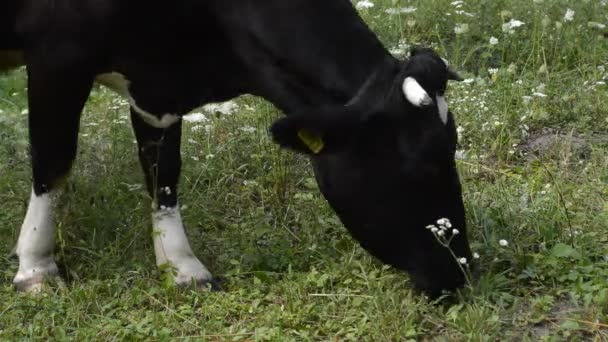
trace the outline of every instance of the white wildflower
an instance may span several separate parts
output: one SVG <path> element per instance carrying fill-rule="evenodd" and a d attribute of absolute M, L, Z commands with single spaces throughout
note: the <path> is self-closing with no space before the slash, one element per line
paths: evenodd
<path fill-rule="evenodd" d="M 454 29 L 455 34 L 459 35 L 460 34 L 464 34 L 468 32 L 469 30 L 469 25 L 465 23 L 460 23 L 462 24 L 456 24 L 455 28 Z"/>
<path fill-rule="evenodd" d="M 508 241 L 504 239 L 500 239 L 502 240 L 499 240 L 499 245 L 503 247 L 509 246 L 508 245 Z"/>
<path fill-rule="evenodd" d="M 241 127 L 240 130 L 247 133 L 254 133 L 256 130 L 256 128 L 251 126 L 243 126 L 245 127 Z"/>
<path fill-rule="evenodd" d="M 533 96 L 540 97 L 547 97 L 547 95 L 543 93 L 538 92 L 534 92 L 533 95 Z"/>
<path fill-rule="evenodd" d="M 390 8 L 385 11 L 386 13 L 391 15 L 400 14 L 406 14 L 415 12 L 418 9 L 414 7 L 403 7 L 401 8 Z"/>
<path fill-rule="evenodd" d="M 511 19 L 510 21 L 502 25 L 502 30 L 503 32 L 511 34 L 515 32 L 515 30 L 514 29 L 519 27 L 525 24 L 524 22 L 515 19 Z"/>
<path fill-rule="evenodd" d="M 492 36 L 489 40 L 490 45 L 497 45 L 499 42 L 499 40 L 495 37 Z"/>
<path fill-rule="evenodd" d="M 564 16 L 563 20 L 566 21 L 572 21 L 574 19 L 575 11 L 571 10 L 573 9 L 568 8 Z"/>
<path fill-rule="evenodd" d="M 453 235 L 457 235 L 460 234 L 459 230 L 457 229 L 453 229 L 452 232 Z"/>
<path fill-rule="evenodd" d="M 473 258 L 475 259 L 479 259 L 480 257 L 480 255 L 476 252 L 473 253 Z"/>
<path fill-rule="evenodd" d="M 204 106 L 203 107 L 204 110 L 210 113 L 218 113 L 226 115 L 230 115 L 234 113 L 238 107 L 238 106 L 235 102 L 231 101 L 225 101 L 227 102 L 219 103 L 211 103 Z"/>
<path fill-rule="evenodd" d="M 372 1 L 364 0 L 360 0 L 362 1 L 358 1 L 355 7 L 358 9 L 365 9 L 374 7 L 374 3 L 370 2 Z"/>
<path fill-rule="evenodd" d="M 183 120 L 189 122 L 195 122 L 193 123 L 200 122 L 206 122 L 210 120 L 203 114 L 199 112 L 196 113 L 191 113 L 183 116 Z"/>
<path fill-rule="evenodd" d="M 464 257 L 462 257 L 458 259 L 458 262 L 461 264 L 466 265 L 467 263 L 467 259 Z"/>
<path fill-rule="evenodd" d="M 433 226 L 431 229 L 431 230 L 432 233 L 436 233 L 440 230 L 438 228 Z"/>
<path fill-rule="evenodd" d="M 439 230 L 437 233 L 438 236 L 443 236 L 445 235 L 445 231 L 443 230 Z"/>
<path fill-rule="evenodd" d="M 598 22 L 596 22 L 591 21 L 587 23 L 587 26 L 590 28 L 605 29 L 606 27 L 606 25 Z"/>
<path fill-rule="evenodd" d="M 488 71 L 489 74 L 493 75 L 497 73 L 499 69 L 497 68 L 489 68 Z"/>

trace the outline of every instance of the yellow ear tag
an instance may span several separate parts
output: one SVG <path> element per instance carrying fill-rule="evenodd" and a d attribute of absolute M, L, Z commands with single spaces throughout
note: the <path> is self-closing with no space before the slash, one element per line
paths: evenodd
<path fill-rule="evenodd" d="M 298 135 L 303 142 L 309 147 L 311 151 L 317 154 L 324 148 L 324 143 L 321 137 L 314 135 L 313 134 L 306 130 L 299 130 Z"/>

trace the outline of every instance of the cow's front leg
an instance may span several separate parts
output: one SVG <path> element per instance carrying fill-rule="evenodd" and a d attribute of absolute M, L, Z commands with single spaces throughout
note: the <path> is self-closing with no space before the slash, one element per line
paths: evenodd
<path fill-rule="evenodd" d="M 212 275 L 194 254 L 190 246 L 181 217 L 178 199 L 177 188 L 181 167 L 180 147 L 181 143 L 181 120 L 166 128 L 156 128 L 147 124 L 134 109 L 131 109 L 131 118 L 138 145 L 139 158 L 144 172 L 148 191 L 153 200 L 153 215 L 152 213 L 154 247 L 157 266 L 162 269 L 174 272 L 174 279 L 177 285 L 182 286 L 189 285 L 194 281 L 197 285 L 203 287 L 212 281 Z"/>
<path fill-rule="evenodd" d="M 55 239 L 55 227 L 53 215 L 53 197 L 61 185 L 61 181 L 67 177 L 76 155 L 80 114 L 91 88 L 93 78 L 86 68 L 79 68 L 77 61 L 66 58 L 60 61 L 54 59 L 53 55 L 45 55 L 40 59 L 30 58 L 28 70 L 29 134 L 33 181 L 31 195 L 24 221 L 21 228 L 15 252 L 19 259 L 19 268 L 13 282 L 18 291 L 40 291 L 45 277 L 57 275 L 58 271 L 53 255 Z"/>

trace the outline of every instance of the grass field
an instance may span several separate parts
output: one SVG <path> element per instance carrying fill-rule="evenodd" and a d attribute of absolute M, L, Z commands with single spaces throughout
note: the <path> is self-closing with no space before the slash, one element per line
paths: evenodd
<path fill-rule="evenodd" d="M 183 214 L 194 251 L 223 282 L 224 292 L 177 291 L 166 283 L 156 270 L 151 236 L 150 203 L 144 189 L 126 103 L 102 86 L 94 90 L 83 115 L 78 158 L 57 210 L 57 258 L 67 284 L 36 297 L 14 293 L 11 282 L 18 263 L 9 257 L 25 213 L 31 185 L 27 145 L 25 72 L 21 69 L 0 77 L 0 327 L 0 340 L 98 340 L 401 341 L 411 340 L 468 341 L 608 340 L 608 85 L 608 5 L 606 0 L 514 0 L 424 1 L 372 0 L 374 7 L 360 9 L 363 17 L 395 55 L 411 44 L 432 45 L 460 71 L 467 81 L 450 84 L 448 101 L 457 118 L 460 136 L 459 159 L 472 246 L 479 255 L 480 276 L 461 292 L 459 301 L 434 303 L 412 292 L 408 276 L 375 261 L 353 241 L 320 195 L 306 159 L 278 149 L 268 138 L 266 129 L 280 113 L 262 99 L 246 96 L 219 110 L 200 108 L 208 121 L 184 123 L 183 170 L 180 186 Z"/>

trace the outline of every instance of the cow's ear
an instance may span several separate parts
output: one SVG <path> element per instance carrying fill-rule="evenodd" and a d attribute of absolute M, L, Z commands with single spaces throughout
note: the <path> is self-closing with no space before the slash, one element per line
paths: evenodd
<path fill-rule="evenodd" d="M 350 144 L 355 137 L 359 127 L 360 119 L 358 115 L 344 107 L 326 108 L 310 111 L 291 114 L 275 121 L 270 128 L 270 132 L 274 141 L 282 147 L 293 150 L 297 152 L 312 155 L 321 155 L 340 151 Z"/>

